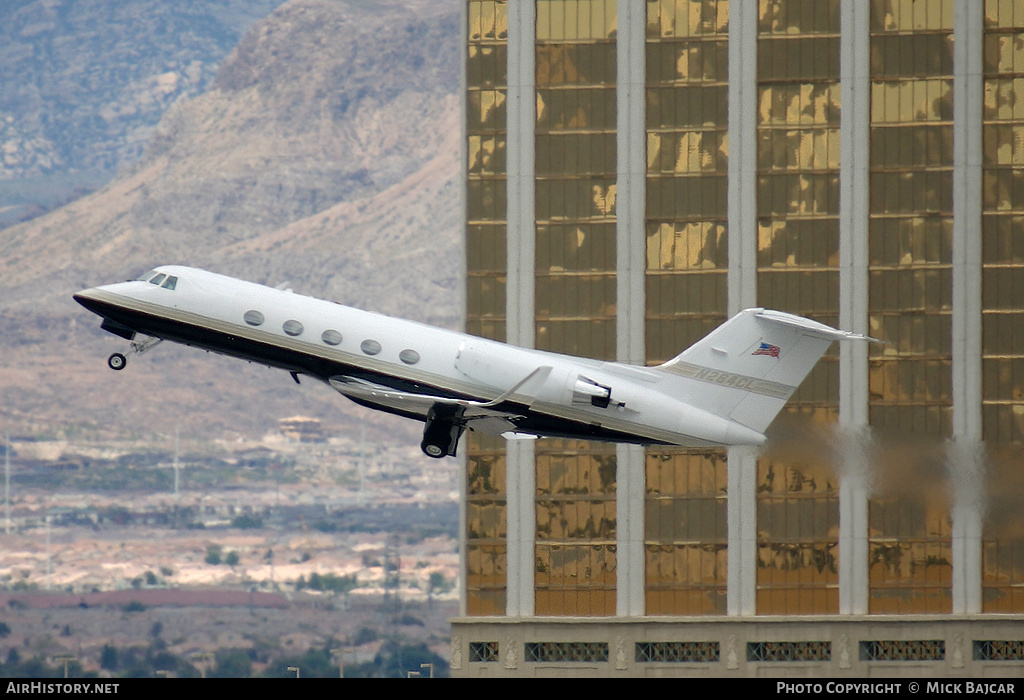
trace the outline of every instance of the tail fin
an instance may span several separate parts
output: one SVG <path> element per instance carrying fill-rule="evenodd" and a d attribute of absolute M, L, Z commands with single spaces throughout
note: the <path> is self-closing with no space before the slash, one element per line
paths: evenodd
<path fill-rule="evenodd" d="M 762 433 L 833 341 L 847 339 L 870 339 L 787 313 L 756 308 L 742 311 L 675 358 L 655 369 L 693 381 L 686 389 L 690 401 L 715 414 L 729 419 Z"/>

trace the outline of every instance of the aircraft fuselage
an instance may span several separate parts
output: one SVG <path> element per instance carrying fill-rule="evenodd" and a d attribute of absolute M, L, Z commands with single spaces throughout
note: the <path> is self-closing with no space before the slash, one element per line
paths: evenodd
<path fill-rule="evenodd" d="M 424 324 L 385 316 L 197 269 L 165 265 L 136 280 L 87 289 L 75 295 L 75 300 L 104 319 L 103 328 L 132 341 L 139 335 L 194 346 L 320 380 L 362 405 L 426 422 L 423 450 L 432 456 L 453 455 L 464 427 L 510 438 L 546 436 L 645 444 L 667 444 L 698 447 L 762 443 L 763 431 L 732 418 L 716 405 L 702 406 L 703 394 L 731 396 L 742 389 L 768 397 L 791 393 L 794 386 L 726 370 L 680 362 L 666 370 L 599 361 L 522 348 Z M 114 369 L 123 368 L 125 357 L 116 352 L 109 362 Z"/>

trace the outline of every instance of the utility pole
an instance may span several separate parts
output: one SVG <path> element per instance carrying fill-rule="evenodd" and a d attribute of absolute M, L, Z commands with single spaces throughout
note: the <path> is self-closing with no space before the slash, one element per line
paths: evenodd
<path fill-rule="evenodd" d="M 178 502 L 180 498 L 179 487 L 179 475 L 180 471 L 179 460 L 179 434 L 180 430 L 178 426 L 176 426 L 175 435 L 175 448 L 173 464 L 174 470 L 174 492 L 175 502 Z"/>
<path fill-rule="evenodd" d="M 9 430 L 5 431 L 5 532 L 9 535 L 11 528 L 10 505 L 10 458 L 11 446 Z"/>
<path fill-rule="evenodd" d="M 399 670 L 403 668 L 401 645 L 398 630 L 402 608 L 400 593 L 401 571 L 400 542 L 397 534 L 391 533 L 388 537 L 385 550 L 384 573 L 384 606 L 385 614 L 391 614 L 390 639 L 393 645 Z M 393 586 L 394 591 L 392 595 L 388 595 Z"/>
<path fill-rule="evenodd" d="M 52 569 L 51 546 L 51 537 L 50 516 L 48 513 L 45 517 L 45 530 L 46 552 L 46 590 L 49 591 L 52 589 Z"/>

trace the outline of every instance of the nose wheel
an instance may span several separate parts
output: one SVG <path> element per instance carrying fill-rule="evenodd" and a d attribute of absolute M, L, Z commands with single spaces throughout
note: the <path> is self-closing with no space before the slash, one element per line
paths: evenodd
<path fill-rule="evenodd" d="M 154 337 L 148 337 L 143 340 L 133 340 L 131 343 L 131 349 L 127 355 L 119 352 L 110 355 L 107 362 L 109 368 L 116 371 L 121 371 L 126 367 L 129 356 L 140 355 L 144 353 L 162 341 L 162 339 Z"/>

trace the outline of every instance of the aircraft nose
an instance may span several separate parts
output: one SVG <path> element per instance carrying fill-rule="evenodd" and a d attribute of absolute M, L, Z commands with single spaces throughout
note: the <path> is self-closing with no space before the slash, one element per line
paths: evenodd
<path fill-rule="evenodd" d="M 102 316 L 106 315 L 104 312 L 119 305 L 119 295 L 114 287 L 117 285 L 106 285 L 104 286 L 89 288 L 81 291 L 73 295 L 73 299 L 88 310 Z"/>
<path fill-rule="evenodd" d="M 85 289 L 73 295 L 73 299 L 86 308 L 94 311 L 98 304 L 115 302 L 119 297 L 123 296 L 124 291 L 128 281 L 125 282 L 103 285 Z"/>
<path fill-rule="evenodd" d="M 90 311 L 97 312 L 99 305 L 98 300 L 94 294 L 94 288 L 83 290 L 73 295 L 73 299 L 81 305 Z"/>

